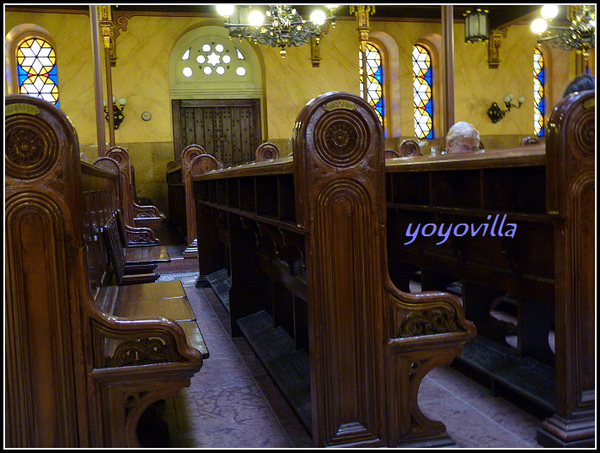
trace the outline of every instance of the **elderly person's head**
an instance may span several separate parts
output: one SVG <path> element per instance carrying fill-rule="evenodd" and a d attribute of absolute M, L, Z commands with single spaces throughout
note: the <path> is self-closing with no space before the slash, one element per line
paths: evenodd
<path fill-rule="evenodd" d="M 595 77 L 589 74 L 586 74 L 576 77 L 566 88 L 563 97 L 565 97 L 573 93 L 587 90 L 591 90 L 595 89 Z"/>
<path fill-rule="evenodd" d="M 479 133 L 470 123 L 463 121 L 459 121 L 452 126 L 449 130 L 446 139 L 447 152 L 450 154 L 453 153 L 470 153 L 479 151 L 480 141 L 480 137 Z"/>

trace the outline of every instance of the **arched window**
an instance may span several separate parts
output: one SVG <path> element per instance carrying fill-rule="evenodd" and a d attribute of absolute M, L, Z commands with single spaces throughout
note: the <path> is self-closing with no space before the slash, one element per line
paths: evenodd
<path fill-rule="evenodd" d="M 414 120 L 414 130 L 416 138 L 425 139 L 430 139 L 434 138 L 434 126 L 433 77 L 433 67 L 430 52 L 424 47 L 418 44 L 413 47 L 412 57 L 413 77 Z"/>
<path fill-rule="evenodd" d="M 384 76 L 384 70 L 382 56 L 381 52 L 372 43 L 366 43 L 366 79 L 367 101 L 375 110 L 385 131 L 385 123 L 384 119 L 385 115 Z M 360 94 L 364 99 L 364 93 L 365 85 L 363 77 L 363 59 L 362 52 L 359 51 L 359 69 Z"/>
<path fill-rule="evenodd" d="M 545 121 L 544 117 L 546 108 L 546 98 L 545 91 L 546 71 L 543 56 L 539 45 L 534 49 L 533 62 L 534 110 L 534 131 L 536 135 L 540 137 L 545 135 Z"/>
<path fill-rule="evenodd" d="M 24 94 L 43 99 L 59 107 L 59 97 L 56 58 L 56 52 L 50 43 L 46 40 L 39 37 L 30 37 L 23 40 L 16 48 L 16 61 L 18 92 Z"/>

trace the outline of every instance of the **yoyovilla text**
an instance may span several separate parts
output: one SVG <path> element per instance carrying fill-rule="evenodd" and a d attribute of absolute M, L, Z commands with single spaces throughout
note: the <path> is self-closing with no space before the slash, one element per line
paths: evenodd
<path fill-rule="evenodd" d="M 505 223 L 507 215 L 505 213 L 498 223 L 500 214 L 496 214 L 491 225 L 488 223 L 475 224 L 459 223 L 455 225 L 451 223 L 446 226 L 443 222 L 439 226 L 433 223 L 427 223 L 422 226 L 420 222 L 413 228 L 412 222 L 407 226 L 406 237 L 411 239 L 403 244 L 406 245 L 411 244 L 420 234 L 424 237 L 430 237 L 435 235 L 442 239 L 435 245 L 439 245 L 447 241 L 450 236 L 461 237 L 468 235 L 472 237 L 480 235 L 485 237 L 488 233 L 490 237 L 509 237 L 513 238 L 517 229 L 517 225 L 513 223 Z M 492 215 L 488 215 L 486 220 L 491 220 Z"/>

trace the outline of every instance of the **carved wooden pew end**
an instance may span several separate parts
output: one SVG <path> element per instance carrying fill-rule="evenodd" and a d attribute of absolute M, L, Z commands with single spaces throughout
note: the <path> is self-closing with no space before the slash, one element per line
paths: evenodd
<path fill-rule="evenodd" d="M 64 113 L 46 101 L 23 95 L 12 95 L 5 98 L 6 163 L 5 196 L 7 288 L 5 306 L 6 374 L 5 391 L 7 412 L 5 425 L 6 445 L 13 448 L 57 448 L 140 447 L 136 426 L 146 411 L 156 402 L 176 395 L 202 367 L 202 353 L 193 347 L 199 339 L 193 318 L 168 319 L 160 315 L 174 316 L 160 296 L 186 295 L 179 289 L 156 284 L 106 287 L 109 259 L 100 229 L 107 215 L 115 213 L 118 190 L 115 174 L 80 161 L 77 133 Z"/>

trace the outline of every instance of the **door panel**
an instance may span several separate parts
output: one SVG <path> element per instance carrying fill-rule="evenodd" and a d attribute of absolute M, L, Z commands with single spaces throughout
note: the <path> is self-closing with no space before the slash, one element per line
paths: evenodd
<path fill-rule="evenodd" d="M 254 160 L 255 150 L 262 142 L 260 122 L 260 100 L 172 100 L 175 154 L 175 161 L 180 161 L 182 152 L 185 147 L 192 144 L 200 145 L 210 154 L 220 160 L 226 165 L 233 165 Z"/>

